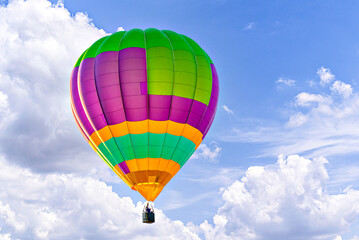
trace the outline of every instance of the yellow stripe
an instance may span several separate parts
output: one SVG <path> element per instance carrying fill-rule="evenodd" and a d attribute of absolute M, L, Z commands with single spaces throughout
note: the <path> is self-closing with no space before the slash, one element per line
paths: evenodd
<path fill-rule="evenodd" d="M 109 125 L 91 134 L 90 138 L 93 143 L 97 146 L 113 137 L 120 137 L 129 134 L 140 134 L 149 132 L 151 133 L 160 134 L 167 133 L 178 136 L 182 136 L 190 140 L 195 143 L 197 149 L 203 139 L 203 134 L 197 129 L 188 124 L 184 124 L 175 122 L 169 120 L 165 121 L 144 120 L 142 121 L 135 121 L 137 122 L 126 121 L 119 124 L 113 125 Z"/>

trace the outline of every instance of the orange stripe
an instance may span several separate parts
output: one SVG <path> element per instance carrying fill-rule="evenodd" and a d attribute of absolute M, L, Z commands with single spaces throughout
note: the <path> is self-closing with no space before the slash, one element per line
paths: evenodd
<path fill-rule="evenodd" d="M 190 140 L 195 143 L 197 149 L 201 142 L 203 138 L 203 134 L 197 129 L 188 124 L 184 124 L 175 122 L 169 120 L 163 121 L 144 120 L 136 122 L 126 121 L 119 124 L 107 126 L 91 134 L 90 139 L 93 143 L 97 146 L 113 137 L 120 137 L 129 134 L 140 134 L 150 132 L 150 133 L 159 134 L 167 133 L 178 136 L 182 136 Z"/>

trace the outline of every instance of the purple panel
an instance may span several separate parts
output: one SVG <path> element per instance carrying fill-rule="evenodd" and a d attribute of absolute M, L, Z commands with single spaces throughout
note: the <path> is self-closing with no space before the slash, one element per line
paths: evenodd
<path fill-rule="evenodd" d="M 130 171 L 125 161 L 122 162 L 118 164 L 118 165 L 124 174 L 126 174 L 130 173 Z"/>
<path fill-rule="evenodd" d="M 100 89 L 103 87 L 111 86 L 115 85 L 119 85 L 119 76 L 118 78 L 119 73 L 117 72 L 113 73 L 99 74 L 96 73 L 96 78 L 101 78 L 101 81 L 97 81 L 96 84 L 97 88 Z"/>
<path fill-rule="evenodd" d="M 147 107 L 139 109 L 126 109 L 126 117 L 127 121 L 140 121 L 148 119 L 147 112 Z"/>
<path fill-rule="evenodd" d="M 129 96 L 140 95 L 141 95 L 141 83 L 135 82 L 137 83 L 121 83 L 122 93 L 123 97 Z"/>
<path fill-rule="evenodd" d="M 122 92 L 122 96 L 126 119 L 129 121 L 139 121 L 148 119 L 148 99 L 147 90 L 144 95 L 143 84 L 146 83 L 147 85 L 146 54 L 146 50 L 142 48 L 127 48 L 120 51 L 118 57 L 118 63 L 120 84 Z"/>
<path fill-rule="evenodd" d="M 105 120 L 107 124 L 112 125 L 120 123 L 125 121 L 125 114 L 123 109 L 123 105 L 121 89 L 119 78 L 118 61 L 119 52 L 104 52 L 96 56 L 95 63 L 95 69 L 96 83 L 98 95 L 101 103 L 101 107 L 104 113 Z"/>
<path fill-rule="evenodd" d="M 123 100 L 125 108 L 125 110 L 129 109 L 138 108 L 147 108 L 147 96 L 145 95 L 136 95 L 132 96 L 123 96 Z"/>
<path fill-rule="evenodd" d="M 153 108 L 170 108 L 171 104 L 171 102 L 172 96 L 164 95 L 149 95 L 149 106 Z"/>
<path fill-rule="evenodd" d="M 106 113 L 106 118 L 108 125 L 113 125 L 126 121 L 126 120 L 123 108 L 119 110 L 112 112 L 110 112 Z"/>
<path fill-rule="evenodd" d="M 208 107 L 208 108 L 198 129 L 204 134 L 203 138 L 204 138 L 208 131 L 210 126 L 213 121 L 216 110 L 218 100 L 219 92 L 219 85 L 218 76 L 215 68 L 213 64 L 211 64 L 212 74 L 212 89 L 210 101 Z"/>
<path fill-rule="evenodd" d="M 116 97 L 118 98 L 113 98 L 108 100 L 102 101 L 101 104 L 103 109 L 107 109 L 111 111 L 106 112 L 106 119 L 107 117 L 107 113 L 108 113 L 122 109 L 123 109 L 122 98 L 123 97 Z"/>
<path fill-rule="evenodd" d="M 170 109 L 171 108 L 151 108 L 150 106 L 149 111 L 149 118 L 150 120 L 159 121 L 165 121 L 169 119 Z"/>
<path fill-rule="evenodd" d="M 115 98 L 121 98 L 121 102 L 122 104 L 121 88 L 120 90 L 119 85 L 115 86 L 111 86 L 103 87 L 98 89 L 98 93 L 101 100 L 101 104 L 104 101 Z M 100 78 L 96 78 L 96 81 L 100 81 L 102 79 Z"/>
<path fill-rule="evenodd" d="M 147 79 L 147 74 L 146 70 L 128 70 L 126 71 L 120 71 L 121 84 L 122 83 L 136 82 L 140 82 L 142 81 L 140 80 Z M 123 78 L 123 82 L 122 80 Z"/>
<path fill-rule="evenodd" d="M 204 103 L 194 100 L 192 106 L 190 114 L 187 121 L 188 124 L 198 129 L 198 127 L 202 119 L 207 108 L 207 107 Z"/>
<path fill-rule="evenodd" d="M 147 82 L 141 82 L 140 84 L 141 94 L 144 95 L 148 95 L 148 93 Z"/>
<path fill-rule="evenodd" d="M 84 131 L 89 135 L 90 135 L 95 131 L 88 120 L 80 100 L 78 88 L 78 77 L 77 79 L 78 73 L 78 67 L 75 67 L 72 72 L 71 81 L 71 91 L 73 103 L 75 110 L 78 116 L 79 120 L 83 126 L 84 127 Z"/>
<path fill-rule="evenodd" d="M 143 58 L 143 54 L 145 58 L 146 56 L 145 49 L 141 48 L 134 47 L 128 48 L 127 48 L 120 50 L 119 61 L 129 58 Z"/>
<path fill-rule="evenodd" d="M 148 100 L 149 98 L 149 118 L 150 120 L 159 121 L 165 121 L 169 119 L 170 109 L 172 96 L 158 95 L 149 95 Z"/>
<path fill-rule="evenodd" d="M 81 62 L 79 70 L 80 72 L 79 76 L 80 76 L 79 82 L 80 90 L 80 94 L 82 94 L 84 106 L 87 110 L 89 117 L 93 124 L 96 130 L 101 129 L 107 125 L 103 115 L 100 103 L 97 95 L 96 86 L 94 83 L 94 64 L 95 58 L 89 58 L 85 59 Z M 86 92 L 82 92 L 83 88 Z"/>
<path fill-rule="evenodd" d="M 186 123 L 187 119 L 187 117 L 189 113 L 188 111 L 183 111 L 173 108 L 171 108 L 170 116 L 170 120 L 175 122 L 182 123 Z"/>
<path fill-rule="evenodd" d="M 179 110 L 186 111 L 190 111 L 192 103 L 193 100 L 191 99 L 175 96 L 173 96 L 172 99 L 171 108 L 175 108 Z"/>

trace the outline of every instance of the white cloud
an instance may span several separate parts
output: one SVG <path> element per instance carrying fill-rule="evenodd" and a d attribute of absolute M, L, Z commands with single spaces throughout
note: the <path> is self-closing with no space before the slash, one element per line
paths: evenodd
<path fill-rule="evenodd" d="M 317 70 L 317 75 L 319 76 L 320 80 L 320 84 L 323 86 L 329 84 L 335 79 L 335 75 L 330 72 L 332 71 L 328 68 L 324 68 L 323 66 Z"/>
<path fill-rule="evenodd" d="M 233 115 L 234 114 L 233 110 L 231 110 L 228 106 L 224 105 L 221 106 L 222 108 L 223 109 L 229 114 Z"/>
<path fill-rule="evenodd" d="M 117 31 L 125 31 L 123 27 L 119 27 L 118 26 Z"/>
<path fill-rule="evenodd" d="M 279 88 L 284 85 L 287 86 L 294 86 L 295 84 L 295 80 L 291 79 L 287 79 L 279 78 L 275 83 L 277 84 L 277 88 L 278 86 Z"/>
<path fill-rule="evenodd" d="M 218 146 L 218 144 L 214 142 L 212 142 L 210 147 L 203 143 L 201 144 L 191 157 L 191 159 L 207 159 L 211 161 L 216 161 L 217 157 L 220 155 L 222 148 Z"/>
<path fill-rule="evenodd" d="M 340 81 L 335 81 L 332 86 L 327 85 L 322 93 L 301 92 L 294 97 L 292 104 L 287 105 L 291 107 L 287 109 L 282 113 L 288 114 L 288 122 L 269 125 L 268 122 L 257 122 L 246 127 L 232 129 L 227 134 L 223 134 L 222 140 L 233 142 L 246 142 L 267 143 L 268 145 L 261 150 L 260 156 L 284 154 L 288 155 L 293 154 L 304 154 L 308 157 L 323 156 L 327 157 L 338 154 L 352 154 L 359 153 L 359 112 L 359 93 L 353 91 L 350 85 Z"/>
<path fill-rule="evenodd" d="M 290 118 L 288 122 L 287 121 L 287 126 L 290 127 L 297 127 L 302 125 L 306 123 L 308 119 L 308 116 L 303 114 L 304 113 L 299 112 L 295 114 L 290 116 Z"/>
<path fill-rule="evenodd" d="M 295 97 L 295 103 L 299 106 L 307 107 L 313 104 L 318 103 L 331 103 L 331 101 L 332 101 L 330 97 L 326 97 L 319 94 L 310 94 L 306 92 L 302 92 Z"/>
<path fill-rule="evenodd" d="M 200 225 L 207 239 L 264 239 L 268 240 L 284 239 L 288 240 L 295 239 L 324 239 L 331 240 L 338 236 L 337 234 L 348 229 L 349 225 L 356 220 L 359 214 L 359 191 L 348 188 L 341 193 L 336 195 L 329 194 L 325 191 L 328 175 L 325 168 L 326 158 L 316 158 L 311 160 L 295 155 L 286 157 L 279 156 L 277 163 L 271 166 L 263 167 L 255 166 L 248 169 L 245 176 L 241 180 L 234 183 L 225 190 L 222 196 L 224 203 L 213 219 L 214 224 L 210 224 L 206 221 Z"/>
<path fill-rule="evenodd" d="M 350 84 L 347 84 L 341 81 L 335 81 L 331 87 L 330 89 L 335 93 L 341 95 L 345 98 L 349 97 L 352 94 L 353 90 Z"/>
<path fill-rule="evenodd" d="M 247 31 L 253 29 L 255 24 L 254 22 L 251 22 L 247 24 L 243 29 L 243 30 Z"/>
<path fill-rule="evenodd" d="M 12 0 L 5 6 L 0 6 L 0 131 L 0 151 L 13 161 L 40 171 L 88 171 L 80 166 L 84 158 L 95 166 L 101 165 L 96 155 L 89 152 L 90 148 L 83 139 L 74 122 L 70 107 L 69 90 L 70 75 L 74 64 L 82 52 L 97 39 L 106 34 L 103 30 L 97 29 L 86 15 L 82 13 L 76 13 L 74 17 L 60 3 L 53 5 L 47 0 Z"/>
<path fill-rule="evenodd" d="M 11 164 L 0 157 L 0 214 L 1 238 L 7 239 L 98 239 L 199 239 L 199 237 L 180 221 L 173 221 L 167 218 L 161 210 L 156 209 L 156 223 L 151 226 L 141 223 L 142 203 L 134 204 L 129 197 L 120 197 L 105 183 L 90 177 L 79 177 L 69 174 L 38 174 Z"/>

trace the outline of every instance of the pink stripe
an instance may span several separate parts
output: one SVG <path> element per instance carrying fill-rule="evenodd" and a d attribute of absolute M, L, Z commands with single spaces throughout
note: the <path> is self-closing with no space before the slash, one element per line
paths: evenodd
<path fill-rule="evenodd" d="M 95 68 L 96 84 L 99 98 L 104 115 L 108 124 L 110 125 L 114 125 L 125 121 L 125 113 L 123 107 L 122 94 L 119 77 L 118 62 L 118 58 L 119 52 L 104 52 L 96 56 L 95 63 Z"/>
<path fill-rule="evenodd" d="M 95 82 L 94 73 L 94 58 L 89 58 L 83 60 L 80 65 L 79 72 L 80 70 L 80 77 L 79 82 L 81 87 L 80 91 L 82 95 L 84 103 L 84 107 L 85 107 L 92 122 L 96 130 L 101 129 L 107 125 L 107 123 L 104 117 L 97 93 Z"/>
<path fill-rule="evenodd" d="M 83 130 L 89 135 L 90 135 L 95 131 L 91 125 L 86 115 L 80 100 L 78 88 L 78 68 L 80 67 L 75 67 L 72 72 L 71 78 L 72 98 L 73 104 L 76 112 L 80 121 L 84 128 Z"/>

